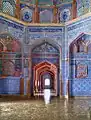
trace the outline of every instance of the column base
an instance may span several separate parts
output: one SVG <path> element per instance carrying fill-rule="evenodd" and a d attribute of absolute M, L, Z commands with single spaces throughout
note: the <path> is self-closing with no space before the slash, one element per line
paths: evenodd
<path fill-rule="evenodd" d="M 66 95 L 64 96 L 60 96 L 60 99 L 67 99 L 68 101 L 69 97 L 70 96 Z"/>

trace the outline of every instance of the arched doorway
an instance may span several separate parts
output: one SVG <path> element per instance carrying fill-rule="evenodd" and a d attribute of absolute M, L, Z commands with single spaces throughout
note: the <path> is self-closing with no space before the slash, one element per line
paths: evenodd
<path fill-rule="evenodd" d="M 41 87 L 40 92 L 43 93 L 45 85 L 44 87 L 45 77 L 46 79 L 46 77 L 50 79 L 50 88 L 52 93 L 55 93 L 56 92 L 55 87 L 55 74 L 48 70 L 44 71 L 43 70 L 40 74 L 40 78 L 39 78 L 41 85 Z"/>
<path fill-rule="evenodd" d="M 34 91 L 34 95 L 39 94 L 39 93 L 42 94 L 44 89 L 44 80 L 46 75 L 48 75 L 51 81 L 51 86 L 49 86 L 53 88 L 51 88 L 52 90 L 52 94 L 53 92 L 56 97 L 57 93 L 57 67 L 51 63 L 47 62 L 42 62 L 38 64 L 39 65 L 34 66 L 34 81 L 33 85 L 35 85 L 33 87 Z"/>
<path fill-rule="evenodd" d="M 49 42 L 45 42 L 41 44 L 36 46 L 36 47 L 33 48 L 32 53 L 32 79 L 31 84 L 32 84 L 31 88 L 32 86 L 32 91 L 33 95 L 40 95 L 38 94 L 42 95 L 44 90 L 44 79 L 46 75 L 49 76 L 49 77 L 51 81 L 50 87 L 52 92 L 52 95 L 55 96 L 59 95 L 60 92 L 59 87 L 60 82 L 59 79 L 59 74 L 61 74 L 57 71 L 59 71 L 59 65 L 60 67 L 59 62 L 60 64 L 59 59 L 60 53 L 58 49 L 54 46 L 48 43 Z"/>

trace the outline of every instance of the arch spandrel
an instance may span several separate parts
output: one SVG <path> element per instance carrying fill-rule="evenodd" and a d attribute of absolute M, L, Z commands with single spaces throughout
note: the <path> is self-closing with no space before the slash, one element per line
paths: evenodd
<path fill-rule="evenodd" d="M 41 44 L 48 43 L 48 44 L 53 46 L 55 48 L 60 52 L 61 52 L 61 47 L 62 43 L 59 44 L 56 40 L 54 41 L 53 39 L 47 38 L 41 38 L 43 39 L 32 40 L 32 42 L 30 46 L 30 50 L 32 53 L 32 51 L 36 46 L 40 46 Z"/>
<path fill-rule="evenodd" d="M 57 53 L 60 51 L 58 50 L 54 47 L 48 43 L 46 42 L 38 46 L 31 51 L 34 53 L 38 53 L 47 52 L 45 53 L 49 52 L 52 53 L 50 52 Z"/>

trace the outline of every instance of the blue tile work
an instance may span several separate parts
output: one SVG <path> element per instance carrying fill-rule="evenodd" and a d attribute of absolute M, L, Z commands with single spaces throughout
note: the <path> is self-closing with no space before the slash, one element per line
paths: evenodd
<path fill-rule="evenodd" d="M 54 1 L 56 0 L 50 2 L 53 3 L 50 5 L 56 4 L 54 3 L 58 4 L 57 20 L 59 23 L 68 21 L 72 19 L 72 0 L 66 1 L 68 3 L 64 4 L 66 2 L 64 1 Z M 42 5 L 43 7 L 40 7 L 41 5 L 39 5 L 39 10 L 40 23 L 52 23 L 53 21 L 53 8 L 51 7 L 47 7 L 47 4 L 49 1 L 47 2 L 48 1 L 43 2 L 46 4 L 44 7 L 43 4 Z M 27 22 L 31 22 L 32 20 L 32 11 L 34 11 L 34 6 L 32 5 L 30 6 L 24 3 L 22 3 L 20 4 L 21 10 L 21 18 L 24 18 L 22 20 Z M 40 2 L 38 3 L 40 4 Z"/>
<path fill-rule="evenodd" d="M 1 33 L 5 33 L 5 32 L 10 34 L 13 38 L 19 40 L 22 44 L 23 42 L 24 37 L 25 39 L 25 29 L 23 25 L 21 24 L 17 24 L 19 23 L 14 22 L 11 20 L 5 19 L 4 17 L 0 16 L 0 26 L 3 26 L 1 27 L 0 27 L 0 31 Z"/>
<path fill-rule="evenodd" d="M 59 26 L 61 27 L 54 26 L 56 27 L 50 27 L 52 26 L 48 27 L 44 26 L 43 27 L 37 26 L 39 27 L 34 26 L 36 27 L 29 26 L 27 29 L 27 35 L 28 33 L 27 40 L 29 41 L 28 45 L 31 45 L 36 44 L 37 46 L 37 43 L 35 42 L 40 41 L 38 42 L 43 43 L 43 41 L 48 41 L 48 43 L 53 43 L 57 45 L 55 46 L 60 46 L 61 48 L 61 44 L 63 39 L 64 32 L 62 31 L 64 31 L 64 27 Z"/>
<path fill-rule="evenodd" d="M 70 89 L 70 95 L 73 96 L 91 96 L 91 79 L 80 79 L 78 80 L 70 80 L 70 86 L 69 91 Z"/>
<path fill-rule="evenodd" d="M 51 45 L 47 42 L 45 42 L 35 47 L 32 51 L 32 65 L 34 69 L 34 66 L 42 62 L 46 62 L 46 61 L 51 63 L 57 66 L 57 76 L 58 74 L 57 81 L 57 86 L 58 86 L 57 90 L 57 94 L 60 95 L 59 84 L 60 83 L 59 78 L 58 70 L 59 66 L 59 50 L 56 48 L 54 48 L 56 47 Z M 32 77 L 33 79 L 33 74 Z"/>
<path fill-rule="evenodd" d="M 0 32 L 6 32 L 10 33 L 12 37 L 16 38 L 21 42 L 22 46 L 22 55 L 26 55 L 24 56 L 27 60 L 31 53 L 32 49 L 41 44 L 47 42 L 54 47 L 58 48 L 59 52 L 61 51 L 61 54 L 59 57 L 52 57 L 47 56 L 45 59 L 43 55 L 41 58 L 37 58 L 37 60 L 34 56 L 32 60 L 34 63 L 35 64 L 45 60 L 49 61 L 53 63 L 57 63 L 61 64 L 59 67 L 60 71 L 61 71 L 63 86 L 63 95 L 66 95 L 67 93 L 67 82 L 69 79 L 70 83 L 70 95 L 75 96 L 91 96 L 91 89 L 90 85 L 91 73 L 91 51 L 90 49 L 91 47 L 89 47 L 89 51 L 86 53 L 79 53 L 69 56 L 70 51 L 69 50 L 70 44 L 77 40 L 79 41 L 80 39 L 91 42 L 91 35 L 85 34 L 83 33 L 91 33 L 91 17 L 86 18 L 81 20 L 77 22 L 75 22 L 65 26 L 66 27 L 60 26 L 59 27 L 55 26 L 56 27 L 48 26 L 25 26 L 21 24 L 19 24 L 11 20 L 7 20 L 7 19 L 1 16 L 0 17 L 0 27 Z M 0 93 L 5 94 L 19 94 L 19 80 L 20 79 L 11 77 L 12 78 L 7 78 L 0 80 Z M 83 78 L 76 78 L 76 75 L 77 71 L 76 71 L 78 63 L 82 64 L 87 66 L 87 77 Z M 24 93 L 26 96 L 26 83 L 28 79 L 29 73 L 28 74 L 28 66 L 24 66 L 24 62 L 22 65 L 22 70 L 24 74 Z M 59 58 L 61 56 L 63 58 L 59 59 Z M 24 71 L 24 68 L 27 69 L 27 70 Z M 62 47 L 62 51 L 61 49 Z"/>
<path fill-rule="evenodd" d="M 15 16 L 15 1 L 13 0 L 2 0 L 2 12 L 3 12 L 12 16 Z"/>
<path fill-rule="evenodd" d="M 77 0 L 77 15 L 80 16 L 89 12 L 90 10 L 90 6 L 91 8 L 90 4 L 90 0 Z"/>
<path fill-rule="evenodd" d="M 22 3 L 20 4 L 21 10 L 21 14 L 20 14 L 22 22 L 23 21 L 28 22 L 32 22 L 32 19 L 34 8 L 28 5 Z"/>
<path fill-rule="evenodd" d="M 68 79 L 70 83 L 70 89 L 69 87 L 70 93 L 70 95 L 73 96 L 91 96 L 90 92 L 91 90 L 90 84 L 91 78 L 91 71 L 90 67 L 91 61 L 91 56 L 90 58 L 91 54 L 90 55 L 91 51 L 90 49 L 91 47 L 90 45 L 89 50 L 87 53 L 80 53 L 74 54 L 70 56 L 70 54 L 72 51 L 71 52 L 69 51 L 70 49 L 69 50 L 71 43 L 72 43 L 78 40 L 79 42 L 82 38 L 82 40 L 89 41 L 91 42 L 91 34 L 90 36 L 91 28 L 91 17 L 86 17 L 88 18 L 82 19 L 80 21 L 72 23 L 67 26 L 66 27 L 66 37 L 65 42 L 66 40 L 67 46 L 65 46 L 69 48 L 67 48 L 69 60 L 67 67 L 68 69 Z M 76 65 L 79 63 L 83 65 L 86 65 L 87 67 L 87 77 L 83 78 L 76 78 L 76 71 L 77 73 L 76 68 L 77 70 Z M 86 34 L 83 33 L 88 33 Z"/>
<path fill-rule="evenodd" d="M 16 29 L 20 29 L 22 32 L 24 28 L 21 23 L 20 25 L 16 23 L 11 21 L 10 19 L 10 21 L 6 19 L 5 18 L 0 16 L 0 23 L 8 25 L 8 27 L 12 27 Z"/>
<path fill-rule="evenodd" d="M 70 69 L 69 74 L 70 86 L 69 91 L 70 89 L 70 95 L 73 96 L 91 96 L 91 84 L 90 86 L 91 82 L 91 50 L 90 50 L 91 48 L 90 43 L 91 39 L 91 35 L 83 34 L 82 34 L 74 41 L 73 42 L 75 45 L 77 40 L 78 42 L 83 41 L 85 43 L 85 47 L 86 45 L 89 46 L 87 50 L 87 52 L 82 51 L 80 52 L 81 51 L 74 53 L 71 52 L 73 51 L 70 51 L 70 65 L 69 63 L 70 68 L 69 71 Z M 82 47 L 80 50 L 84 50 Z M 73 45 L 72 42 L 71 45 Z M 79 43 L 78 44 L 79 46 Z M 89 44 L 86 44 L 87 43 Z"/>
<path fill-rule="evenodd" d="M 28 8 L 23 8 L 21 11 L 21 20 L 25 21 L 26 22 L 32 22 L 33 10 Z"/>
<path fill-rule="evenodd" d="M 25 51 L 22 51 L 22 55 L 25 55 L 25 57 L 27 60 L 30 54 L 31 48 L 32 48 L 38 44 L 38 42 L 35 42 L 40 40 L 41 41 L 40 44 L 44 42 L 45 40 L 49 43 L 54 45 L 52 46 L 56 46 L 60 51 L 61 49 L 61 45 L 62 41 L 64 34 L 63 36 L 64 32 L 63 31 L 64 27 L 56 27 L 56 25 L 54 29 L 54 27 L 44 27 L 46 26 L 41 27 L 37 26 L 39 27 L 34 27 L 32 26 L 26 27 L 21 24 L 19 24 L 11 20 L 7 20 L 7 19 L 1 16 L 0 19 L 0 26 L 3 26 L 1 27 L 0 28 L 0 32 L 5 32 L 9 33 L 12 37 L 20 41 L 22 45 L 22 48 L 25 47 L 23 48 L 25 49 L 21 49 Z M 26 87 L 27 89 L 26 83 L 28 79 L 29 74 L 28 71 L 24 72 L 24 68 L 27 69 L 29 68 L 27 67 L 26 66 L 25 68 L 24 63 L 22 63 L 22 70 L 24 73 L 24 93 L 26 96 Z M 50 58 L 50 62 L 52 61 L 56 63 L 57 64 L 59 63 L 59 59 L 57 58 Z M 6 86 L 7 90 L 6 88 L 6 93 L 9 93 L 8 89 Z M 48 57 L 47 60 L 49 60 Z M 9 81 L 9 79 L 6 80 Z M 3 83 L 5 81 L 4 79 Z M 9 84 L 8 81 L 7 84 Z M 1 88 L 4 89 L 4 87 Z M 14 92 L 10 93 L 13 94 L 13 93 Z M 1 81 L 2 83 L 2 80 Z"/>
<path fill-rule="evenodd" d="M 52 26 L 48 27 L 44 26 L 42 27 L 38 26 L 40 27 L 33 27 L 29 26 L 27 30 L 28 34 L 27 39 L 28 37 L 27 41 L 28 39 L 28 45 L 31 45 L 32 48 L 36 47 L 36 46 L 41 44 L 45 42 L 47 42 L 52 45 L 58 49 L 59 49 L 60 53 L 60 56 L 62 56 L 62 59 L 66 59 L 63 57 L 66 56 L 61 53 L 64 53 L 65 55 L 65 42 L 64 27 L 58 26 L 60 27 L 54 26 L 56 27 L 50 27 Z M 62 61 L 59 59 L 58 61 L 58 58 L 54 58 L 52 57 L 53 58 L 50 57 L 49 59 L 48 55 L 46 58 L 42 57 L 43 58 L 33 58 L 32 61 L 38 63 L 43 61 L 46 60 L 55 64 L 59 64 L 57 63 L 61 64 Z M 61 46 L 63 47 L 62 52 L 61 50 Z M 66 73 L 62 72 L 63 73 L 62 76 Z M 67 67 L 65 66 L 64 66 L 65 68 Z M 61 74 L 60 72 L 62 71 L 58 72 Z M 60 77 L 59 80 L 61 79 Z"/>
<path fill-rule="evenodd" d="M 62 22 L 66 22 L 72 19 L 72 3 L 67 3 L 69 4 L 65 4 L 58 8 L 58 11 L 60 15 L 59 14 L 59 18 L 60 24 Z"/>
<path fill-rule="evenodd" d="M 90 85 L 91 79 L 91 60 L 86 59 L 84 55 L 80 55 L 80 57 L 80 58 L 78 58 L 80 60 L 76 60 L 76 57 L 75 60 L 71 61 L 70 68 L 70 73 L 71 71 L 70 76 L 69 80 L 70 78 L 70 94 L 74 96 L 80 96 L 81 93 L 82 96 L 86 95 L 84 96 L 88 95 L 87 96 L 91 95 L 91 83 Z M 81 70 L 80 69 L 79 74 L 83 72 L 87 72 L 85 73 L 83 73 L 87 76 L 83 78 L 78 77 L 80 78 L 77 78 L 77 72 L 78 72 L 76 68 L 76 67 L 78 64 L 87 66 L 86 70 L 87 69 L 88 70 L 83 71 L 85 70 Z M 82 60 L 80 59 L 81 57 L 85 58 Z M 85 90 L 85 94 L 84 92 Z"/>
<path fill-rule="evenodd" d="M 23 47 L 23 41 L 25 40 L 23 40 L 25 37 L 25 33 L 24 35 L 25 30 L 24 26 L 21 24 L 19 24 L 11 20 L 9 20 L 1 16 L 0 17 L 0 33 L 7 33 L 8 34 L 13 38 L 19 41 L 22 45 Z M 11 76 L 10 77 L 2 78 L 0 78 L 0 94 L 20 94 L 20 78 Z M 23 70 L 23 63 L 22 65 L 22 72 Z"/>
<path fill-rule="evenodd" d="M 81 21 L 75 22 L 67 26 L 66 27 L 67 31 L 66 35 L 67 33 L 67 39 L 69 42 L 68 43 L 70 46 L 70 43 L 80 35 L 82 35 L 80 34 L 87 32 L 85 33 L 90 33 L 91 29 L 91 16 L 84 19 L 79 20 Z"/>
<path fill-rule="evenodd" d="M 5 78 L 0 78 L 0 94 L 12 94 L 10 95 L 15 94 L 20 94 L 20 78 L 18 77 L 7 77 Z"/>

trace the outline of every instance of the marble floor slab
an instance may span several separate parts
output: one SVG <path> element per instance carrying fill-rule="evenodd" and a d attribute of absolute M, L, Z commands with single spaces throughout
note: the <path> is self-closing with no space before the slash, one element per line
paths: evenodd
<path fill-rule="evenodd" d="M 56 98 L 52 99 L 50 104 L 45 105 L 43 99 L 39 99 L 31 100 L 32 99 L 26 100 L 22 100 L 12 101 L 0 99 L 0 120 L 91 120 L 91 99 L 72 99 L 68 100 Z"/>

